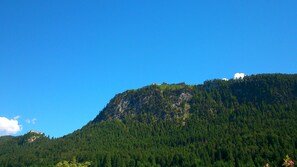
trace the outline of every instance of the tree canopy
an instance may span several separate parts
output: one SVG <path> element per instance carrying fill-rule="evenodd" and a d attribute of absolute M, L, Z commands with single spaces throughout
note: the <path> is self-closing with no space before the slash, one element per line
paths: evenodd
<path fill-rule="evenodd" d="M 17 166 L 65 166 L 69 165 L 106 166 L 263 166 L 268 163 L 272 166 L 281 166 L 284 162 L 284 157 L 288 156 L 290 160 L 297 160 L 297 75 L 275 74 L 262 74 L 258 75 L 247 76 L 243 79 L 225 81 L 221 80 L 206 81 L 203 85 L 192 85 L 178 84 L 174 85 L 166 84 L 161 85 L 153 84 L 140 89 L 127 91 L 115 96 L 96 118 L 81 129 L 59 139 L 50 139 L 44 136 L 37 139 L 33 142 L 24 142 L 29 136 L 9 137 L 0 137 L 0 167 Z"/>

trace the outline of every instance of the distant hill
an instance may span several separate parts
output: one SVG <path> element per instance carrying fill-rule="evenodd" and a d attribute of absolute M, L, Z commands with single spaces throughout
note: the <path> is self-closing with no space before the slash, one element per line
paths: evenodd
<path fill-rule="evenodd" d="M 99 114 L 96 118 L 80 129 L 59 139 L 50 139 L 42 134 L 31 132 L 23 136 L 14 137 L 8 136 L 0 138 L 0 167 L 15 166 L 53 166 L 59 162 L 65 160 L 69 161 L 74 158 L 79 162 L 91 161 L 91 166 L 262 166 L 267 163 L 273 166 L 282 166 L 283 159 L 287 154 L 297 160 L 297 74 L 260 74 L 258 75 L 246 76 L 242 79 L 220 80 L 209 80 L 200 85 L 172 84 L 153 84 L 139 89 L 126 91 L 115 96 Z"/>

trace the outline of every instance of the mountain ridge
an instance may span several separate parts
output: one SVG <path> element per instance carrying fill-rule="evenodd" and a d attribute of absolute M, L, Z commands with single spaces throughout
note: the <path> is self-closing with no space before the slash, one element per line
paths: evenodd
<path fill-rule="evenodd" d="M 273 99 L 263 99 L 268 100 L 275 102 L 285 101 L 295 97 L 297 90 L 290 90 L 294 93 L 287 93 L 289 90 L 286 90 L 287 87 L 292 87 L 292 85 L 296 85 L 296 81 L 291 83 L 292 84 L 288 86 L 286 85 L 284 89 L 276 80 L 270 82 L 277 82 L 275 83 L 267 83 L 270 84 L 279 84 L 282 92 L 275 90 L 269 90 L 274 91 L 275 95 L 269 94 L 268 90 L 258 90 L 269 86 L 266 82 L 265 86 L 262 79 L 263 77 L 269 80 L 273 80 L 274 77 L 277 78 L 281 76 L 286 76 L 288 80 L 290 78 L 296 77 L 296 74 L 258 74 L 256 75 L 246 76 L 241 79 L 231 79 L 227 81 L 219 79 L 205 81 L 203 84 L 193 85 L 186 85 L 185 83 L 177 84 L 153 84 L 134 90 L 128 90 L 122 93 L 117 94 L 114 98 L 112 98 L 105 108 L 97 115 L 93 122 L 115 118 L 121 118 L 125 115 L 123 111 L 128 109 L 130 111 L 134 109 L 136 113 L 141 112 L 147 103 L 152 103 L 159 104 L 163 102 L 157 98 L 173 98 L 169 95 L 171 90 L 175 93 L 180 94 L 180 97 L 176 97 L 175 99 L 171 99 L 170 103 L 172 103 L 177 106 L 182 102 L 177 99 L 185 100 L 186 104 L 190 101 L 192 97 L 195 92 L 192 91 L 195 89 L 204 89 L 208 90 L 224 88 L 228 85 L 232 87 L 228 88 L 238 97 L 241 93 L 244 93 L 243 98 L 239 98 L 239 102 L 255 102 L 261 98 L 257 96 L 252 97 L 257 91 L 261 96 L 265 96 L 268 98 L 275 98 Z M 249 92 L 251 91 L 242 92 L 241 88 L 239 88 L 239 84 L 244 89 L 257 89 L 253 92 Z M 259 84 L 252 87 L 248 84 L 255 81 L 256 79 Z M 154 99 L 148 99 L 153 95 L 158 96 Z M 146 110 L 156 110 L 153 108 L 146 108 Z M 138 93 L 140 91 L 147 93 L 143 94 Z M 279 94 L 282 98 L 278 98 Z M 291 97 L 285 96 L 287 95 L 291 95 Z M 127 98 L 131 98 L 128 101 Z M 130 97 L 137 97 L 133 98 Z M 115 114 L 112 116 L 110 115 Z"/>
<path fill-rule="evenodd" d="M 119 94 L 115 96 L 101 112 L 97 116 L 93 121 L 93 122 L 111 119 L 122 119 L 128 115 L 135 115 L 140 114 L 147 111 L 151 111 L 159 117 L 163 118 L 163 119 L 171 117 L 170 114 L 174 114 L 172 112 L 163 112 L 169 109 L 174 110 L 178 110 L 181 112 L 176 112 L 175 114 L 184 114 L 188 112 L 186 108 L 181 108 L 181 102 L 188 102 L 192 96 L 189 91 L 193 87 L 186 85 L 174 84 L 168 85 L 170 84 L 165 84 L 159 85 L 153 84 L 136 90 L 129 90 Z M 173 91 L 181 95 L 177 97 L 173 97 L 172 93 L 167 90 Z M 150 104 L 154 104 L 165 107 L 163 108 L 156 108 L 155 105 L 151 106 Z M 170 101 L 167 102 L 162 99 L 166 98 Z M 165 110 L 166 106 L 168 108 Z"/>
<path fill-rule="evenodd" d="M 232 79 L 228 81 L 222 80 L 210 80 L 198 85 L 174 84 L 154 84 L 134 90 L 130 90 L 117 94 L 96 117 L 81 129 L 57 139 L 50 139 L 46 137 L 38 138 L 35 142 L 22 144 L 21 140 L 24 140 L 24 136 L 0 138 L 0 156 L 1 166 L 52 166 L 63 160 L 70 160 L 75 156 L 79 162 L 90 161 L 92 166 L 240 166 L 244 165 L 251 166 L 262 166 L 267 162 L 273 166 L 281 166 L 283 157 L 287 154 L 291 155 L 293 159 L 297 159 L 297 121 L 297 74 L 259 74 L 249 76 L 236 80 Z"/>

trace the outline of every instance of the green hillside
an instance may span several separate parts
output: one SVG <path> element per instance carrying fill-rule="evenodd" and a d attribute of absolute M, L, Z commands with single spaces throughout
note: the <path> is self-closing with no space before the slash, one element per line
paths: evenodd
<path fill-rule="evenodd" d="M 28 142 L 35 134 L 31 132 L 23 136 L 13 137 L 0 137 L 0 167 L 17 166 L 53 166 L 64 160 L 70 161 L 74 159 L 78 162 L 91 162 L 91 166 L 262 166 L 267 163 L 273 166 L 282 166 L 283 158 L 287 155 L 296 160 L 297 154 L 297 74 L 263 74 L 247 76 L 243 79 L 226 81 L 220 80 L 210 80 L 201 85 L 171 84 L 151 85 L 135 90 L 130 90 L 116 95 L 99 114 L 96 118 L 80 129 L 59 139 L 50 139 L 42 134 L 34 138 L 34 142 Z"/>

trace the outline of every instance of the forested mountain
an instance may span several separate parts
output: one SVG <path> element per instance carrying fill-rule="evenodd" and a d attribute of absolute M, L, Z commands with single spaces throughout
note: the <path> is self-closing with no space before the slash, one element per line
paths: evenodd
<path fill-rule="evenodd" d="M 15 166 L 53 166 L 64 160 L 70 161 L 74 159 L 78 162 L 91 162 L 91 166 L 262 166 L 268 162 L 271 166 L 282 166 L 283 158 L 287 155 L 296 160 L 297 154 L 297 74 L 262 74 L 249 76 L 239 79 L 226 81 L 222 80 L 210 80 L 201 85 L 171 84 L 154 84 L 135 90 L 130 90 L 116 95 L 99 114 L 95 119 L 91 121 L 83 128 L 61 138 L 55 139 L 50 139 L 42 134 L 30 133 L 23 136 L 14 137 L 8 136 L 0 138 L 0 167 Z"/>

